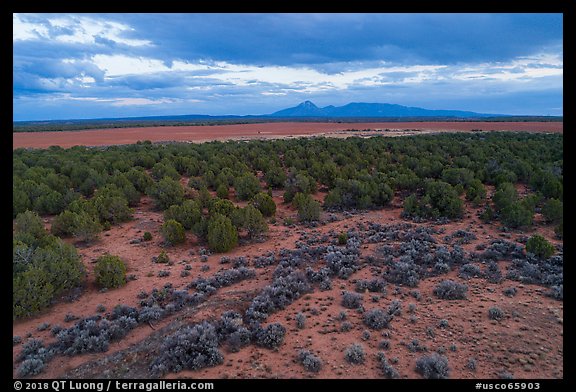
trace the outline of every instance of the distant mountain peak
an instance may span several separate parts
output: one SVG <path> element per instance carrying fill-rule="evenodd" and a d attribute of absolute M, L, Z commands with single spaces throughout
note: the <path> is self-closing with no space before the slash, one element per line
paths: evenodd
<path fill-rule="evenodd" d="M 308 100 L 306 100 L 298 105 L 298 107 L 311 108 L 318 108 L 314 103 Z"/>
<path fill-rule="evenodd" d="M 307 100 L 294 107 L 290 108 L 279 111 L 272 114 L 272 116 L 285 117 L 320 117 L 325 116 L 324 110 L 316 106 L 313 102 Z"/>
<path fill-rule="evenodd" d="M 433 110 L 416 107 L 410 107 L 396 104 L 384 103 L 372 103 L 354 102 L 338 107 L 332 105 L 320 108 L 311 101 L 307 100 L 294 107 L 285 109 L 271 114 L 270 117 L 355 117 L 364 118 L 407 117 L 439 117 L 462 118 L 468 118 L 487 117 L 494 116 L 494 114 L 485 114 L 468 111 L 452 110 Z"/>

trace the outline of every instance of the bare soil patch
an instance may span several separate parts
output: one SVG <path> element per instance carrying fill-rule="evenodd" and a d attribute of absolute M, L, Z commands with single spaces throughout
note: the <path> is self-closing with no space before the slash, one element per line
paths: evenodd
<path fill-rule="evenodd" d="M 272 139 L 307 136 L 322 136 L 337 137 L 385 135 L 390 136 L 400 136 L 405 134 L 439 132 L 469 132 L 473 130 L 496 131 L 546 132 L 563 133 L 563 122 L 391 122 L 369 123 L 342 123 L 280 122 L 273 123 L 221 125 L 209 126 L 176 126 L 107 129 L 80 131 L 44 132 L 21 132 L 13 133 L 13 149 L 22 147 L 45 148 L 53 145 L 68 148 L 78 145 L 97 146 L 130 144 L 140 141 L 149 140 L 153 142 L 168 141 L 184 141 L 197 143 L 210 141 L 266 139 Z M 344 132 L 351 129 L 360 130 L 374 130 L 371 132 Z"/>

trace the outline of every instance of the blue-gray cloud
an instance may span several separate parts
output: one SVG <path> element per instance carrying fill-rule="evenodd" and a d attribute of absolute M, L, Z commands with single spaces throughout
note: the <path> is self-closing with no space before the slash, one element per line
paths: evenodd
<path fill-rule="evenodd" d="M 162 54 L 192 60 L 204 58 L 215 58 L 231 62 L 285 65 L 294 64 L 321 64 L 346 61 L 358 61 L 383 60 L 401 63 L 417 61 L 440 64 L 477 61 L 502 61 L 519 56 L 528 55 L 548 46 L 562 43 L 562 15 L 558 14 L 323 14 L 319 15 L 299 14 L 247 14 L 123 15 L 119 14 L 109 18 L 134 26 L 135 30 L 127 34 L 132 38 L 149 39 L 156 44 L 153 50 Z"/>
<path fill-rule="evenodd" d="M 28 14 L 15 17 L 13 60 L 14 119 L 39 118 L 43 115 L 62 117 L 98 117 L 102 113 L 125 115 L 200 113 L 213 114 L 262 114 L 297 104 L 300 100 L 311 99 L 320 105 L 339 105 L 354 101 L 388 102 L 433 108 L 536 114 L 562 114 L 562 14 L 80 14 Z M 118 57 L 135 60 L 133 67 L 118 63 Z M 136 98 L 134 106 L 122 104 Z"/>

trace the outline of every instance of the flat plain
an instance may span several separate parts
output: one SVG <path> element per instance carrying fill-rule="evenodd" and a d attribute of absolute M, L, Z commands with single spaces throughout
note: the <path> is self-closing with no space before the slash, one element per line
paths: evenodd
<path fill-rule="evenodd" d="M 166 141 L 201 142 L 216 140 L 240 140 L 285 138 L 303 136 L 323 136 L 344 137 L 356 134 L 358 132 L 345 132 L 350 129 L 361 130 L 371 130 L 377 133 L 391 136 L 402 135 L 407 130 L 417 130 L 421 132 L 469 132 L 474 130 L 495 131 L 550 132 L 563 134 L 563 122 L 471 122 L 397 122 L 365 123 L 334 123 L 288 122 L 203 126 L 179 126 L 124 128 L 80 131 L 44 132 L 21 132 L 13 133 L 13 148 L 27 147 L 38 148 L 45 148 L 56 145 L 67 149 L 76 145 L 95 146 L 130 144 L 145 140 L 149 140 L 153 142 Z"/>
<path fill-rule="evenodd" d="M 80 293 L 71 300 L 60 300 L 42 312 L 13 322 L 13 335 L 27 338 L 13 347 L 13 373 L 17 378 L 24 343 L 37 338 L 48 344 L 58 339 L 52 328 L 72 328 L 76 320 L 94 317 L 99 307 L 105 309 L 99 317 L 112 317 L 110 312 L 118 305 L 139 308 L 147 295 L 169 284 L 169 292 L 201 287 L 189 284 L 228 270 L 247 267 L 256 271 L 252 277 L 217 290 L 196 306 L 188 306 L 126 331 L 126 336 L 110 344 L 106 351 L 54 356 L 36 378 L 150 378 L 152 362 L 163 354 L 165 337 L 207 320 L 215 324 L 227 312 L 244 315 L 267 286 L 277 284 L 277 270 L 286 264 L 303 271 L 328 265 L 331 254 L 354 255 L 354 272 L 347 278 L 333 277 L 331 284 L 320 289 L 315 286 L 269 315 L 265 324 L 280 323 L 286 328 L 282 343 L 271 349 L 252 343 L 236 351 L 220 346 L 224 358 L 219 365 L 162 374 L 168 378 L 421 378 L 416 365 L 421 357 L 438 353 L 449 360 L 449 378 L 563 378 L 563 302 L 551 297 L 547 288 L 521 279 L 489 279 L 491 268 L 496 268 L 503 277 L 514 272 L 518 249 L 523 249 L 527 237 L 539 234 L 561 251 L 563 244 L 538 210 L 528 230 L 503 230 L 500 221 L 484 222 L 480 218 L 483 208 L 464 199 L 464 216 L 455 220 L 411 220 L 402 215 L 406 192 L 398 191 L 384 208 L 364 210 L 323 211 L 316 225 L 298 223 L 298 209 L 283 200 L 283 189 L 270 190 L 277 209 L 273 219 L 268 219 L 269 230 L 257 241 L 242 240 L 239 246 L 225 254 L 206 252 L 206 243 L 189 231 L 183 244 L 166 247 L 160 230 L 165 218 L 149 195 L 143 195 L 133 209 L 132 219 L 112 226 L 95 241 L 81 244 L 71 237 L 63 240 L 76 246 L 88 275 Z M 130 144 L 139 140 L 196 142 L 306 136 L 397 136 L 431 133 L 505 130 L 562 134 L 562 123 L 400 123 L 340 124 L 278 123 L 200 127 L 169 127 L 24 134 L 14 133 L 14 148 L 29 147 Z M 448 252 L 448 258 L 464 257 L 443 273 L 423 273 L 417 285 L 392 280 L 393 263 L 404 263 L 406 257 L 422 258 L 428 252 L 437 259 Z M 118 289 L 102 290 L 93 279 L 96 258 L 108 253 L 121 257 L 134 279 Z M 447 279 L 467 284 L 466 298 L 447 301 L 434 294 L 438 285 Z M 371 326 L 365 315 L 378 309 L 390 314 L 385 328 Z M 306 349 L 323 363 L 319 371 L 310 371 L 297 355 Z M 346 358 L 352 344 L 360 344 L 364 356 L 360 365 Z M 344 291 L 360 296 L 361 306 L 345 306 Z M 323 204 L 329 190 L 321 185 L 311 197 Z M 533 191 L 525 184 L 515 184 L 519 198 L 526 198 Z M 229 198 L 236 207 L 245 208 L 249 202 L 237 199 L 232 187 Z M 167 265 L 151 261 L 164 250 L 172 262 Z M 55 216 L 46 213 L 40 217 L 49 232 Z M 183 174 L 178 181 L 186 190 L 193 178 Z M 486 200 L 491 200 L 497 188 L 486 184 Z M 262 189 L 267 188 L 262 171 L 256 171 Z M 477 265 L 476 274 L 469 275 L 464 266 Z M 152 241 L 141 241 L 144 231 L 152 233 Z M 489 315 L 494 307 L 503 313 L 496 318 Z M 361 285 L 379 281 L 377 290 Z M 338 241 L 343 232 L 353 242 Z M 187 189 L 185 197 L 197 197 Z M 351 128 L 376 131 L 346 131 Z M 501 256 L 489 256 L 490 250 Z"/>

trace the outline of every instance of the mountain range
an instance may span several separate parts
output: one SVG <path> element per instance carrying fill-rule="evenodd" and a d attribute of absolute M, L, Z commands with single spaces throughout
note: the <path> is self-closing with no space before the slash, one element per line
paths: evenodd
<path fill-rule="evenodd" d="M 562 116 L 543 116 L 521 115 L 491 114 L 457 110 L 433 110 L 387 103 L 351 103 L 341 106 L 333 106 L 319 107 L 312 102 L 307 100 L 294 107 L 280 110 L 270 114 L 252 115 L 206 115 L 200 114 L 151 116 L 137 117 L 57 120 L 33 121 L 13 121 L 13 132 L 19 132 L 40 129 L 46 130 L 87 129 L 87 123 L 90 128 L 133 126 L 140 123 L 147 126 L 164 125 L 185 125 L 228 124 L 273 121 L 278 122 L 287 121 L 331 121 L 344 122 L 377 121 L 384 119 L 391 122 L 406 121 L 468 121 L 472 120 L 493 121 L 562 121 Z"/>
<path fill-rule="evenodd" d="M 486 117 L 503 116 L 498 114 L 485 114 L 468 111 L 452 110 L 433 110 L 386 103 L 350 103 L 346 105 L 337 107 L 332 105 L 321 108 L 317 106 L 311 101 L 306 101 L 294 107 L 285 109 L 273 113 L 268 117 L 344 117 L 348 118 L 355 117 L 373 118 L 378 117 L 443 117 L 466 118 Z"/>

